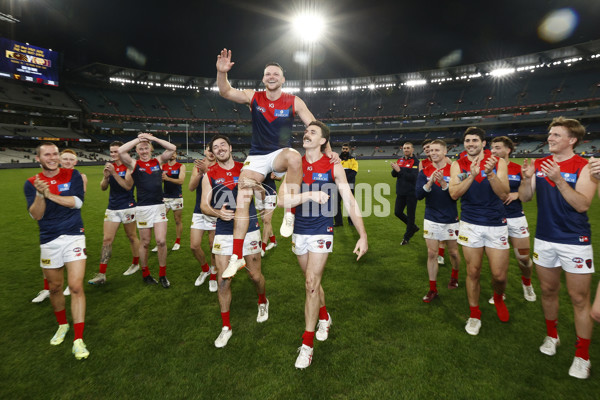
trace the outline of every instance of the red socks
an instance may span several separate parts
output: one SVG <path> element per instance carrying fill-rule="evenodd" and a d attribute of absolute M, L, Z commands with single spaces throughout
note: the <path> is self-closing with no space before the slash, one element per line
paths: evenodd
<path fill-rule="evenodd" d="M 458 276 L 459 270 L 452 268 L 451 273 L 451 278 L 453 278 L 457 280 L 458 280 Z"/>
<path fill-rule="evenodd" d="M 545 323 L 546 321 L 547 336 L 549 336 L 553 338 L 558 338 L 557 327 L 557 320 L 547 320 L 546 318 Z"/>
<path fill-rule="evenodd" d="M 176 242 L 176 244 L 180 244 L 180 238 L 176 238 L 175 244 Z"/>
<path fill-rule="evenodd" d="M 49 290 L 49 285 L 47 279 L 44 279 L 44 290 Z"/>
<path fill-rule="evenodd" d="M 142 273 L 144 278 L 150 275 L 150 272 L 148 266 L 144 266 L 146 267 L 142 267 Z"/>
<path fill-rule="evenodd" d="M 230 316 L 230 312 L 228 311 L 226 312 L 221 312 L 222 321 L 223 327 L 228 327 L 231 331 Z"/>
<path fill-rule="evenodd" d="M 85 325 L 84 321 L 80 323 L 76 323 L 73 325 L 74 329 L 74 341 L 78 339 L 82 339 Z"/>
<path fill-rule="evenodd" d="M 266 249 L 267 243 L 263 242 L 262 243 L 262 251 L 266 251 Z"/>
<path fill-rule="evenodd" d="M 59 325 L 63 325 L 69 323 L 67 322 L 66 313 L 66 309 L 64 309 L 62 310 L 57 312 L 53 312 L 55 313 L 56 319 Z"/>
<path fill-rule="evenodd" d="M 99 273 L 105 274 L 107 269 L 107 264 L 103 264 L 101 263 L 99 267 Z"/>
<path fill-rule="evenodd" d="M 137 265 L 139 264 L 139 257 L 133 257 L 132 262 L 132 264 Z"/>
<path fill-rule="evenodd" d="M 319 312 L 319 320 L 328 320 L 329 318 L 326 306 L 322 306 L 324 307 L 320 307 Z"/>
<path fill-rule="evenodd" d="M 202 272 L 206 272 L 205 273 L 209 271 L 209 267 L 208 263 L 205 263 L 205 264 L 201 266 L 201 267 Z"/>
<path fill-rule="evenodd" d="M 581 358 L 585 360 L 589 360 L 589 351 L 590 339 L 584 339 L 578 336 L 577 335 L 576 349 L 575 356 Z"/>
<path fill-rule="evenodd" d="M 233 254 L 237 255 L 238 259 L 242 259 L 243 255 L 243 245 L 244 239 L 235 239 L 234 237 L 233 242 Z"/>
<path fill-rule="evenodd" d="M 430 280 L 429 283 L 430 287 L 430 291 L 438 292 L 437 291 L 436 281 L 434 280 Z"/>
<path fill-rule="evenodd" d="M 267 299 L 265 293 L 263 293 L 258 295 L 258 304 L 265 304 L 267 303 Z"/>
<path fill-rule="evenodd" d="M 444 257 L 445 252 L 445 248 L 439 248 L 438 251 L 438 255 L 442 257 Z"/>
<path fill-rule="evenodd" d="M 310 347 L 314 347 L 314 338 L 315 332 L 313 332 L 305 331 L 303 335 L 302 336 L 302 344 Z"/>
<path fill-rule="evenodd" d="M 470 318 L 481 319 L 481 312 L 478 305 L 474 307 L 470 307 Z"/>
<path fill-rule="evenodd" d="M 498 317 L 499 317 L 500 321 L 505 322 L 509 321 L 509 313 L 503 299 L 503 295 L 502 294 L 498 294 L 494 291 L 494 301 Z"/>
<path fill-rule="evenodd" d="M 271 243 L 276 243 L 276 238 L 274 234 L 273 236 L 269 236 L 271 237 L 269 238 Z"/>
<path fill-rule="evenodd" d="M 531 286 L 531 280 L 530 278 L 526 278 L 522 276 L 521 279 L 522 279 L 522 283 L 526 286 Z"/>
<path fill-rule="evenodd" d="M 162 277 L 166 276 L 166 266 L 159 266 L 159 277 Z"/>

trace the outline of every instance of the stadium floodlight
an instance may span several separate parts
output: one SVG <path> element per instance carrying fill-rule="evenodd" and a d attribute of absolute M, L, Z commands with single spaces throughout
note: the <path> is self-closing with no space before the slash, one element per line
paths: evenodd
<path fill-rule="evenodd" d="M 323 17 L 314 13 L 304 13 L 306 14 L 301 14 L 295 17 L 292 22 L 293 28 L 297 36 L 304 42 L 313 43 L 317 42 L 323 34 L 325 30 L 325 21 Z"/>
<path fill-rule="evenodd" d="M 410 80 L 405 82 L 405 85 L 409 87 L 422 86 L 427 84 L 427 80 L 423 79 L 419 80 Z"/>
<path fill-rule="evenodd" d="M 515 73 L 515 68 L 499 68 L 491 71 L 490 71 L 489 75 L 495 77 L 502 77 Z"/>

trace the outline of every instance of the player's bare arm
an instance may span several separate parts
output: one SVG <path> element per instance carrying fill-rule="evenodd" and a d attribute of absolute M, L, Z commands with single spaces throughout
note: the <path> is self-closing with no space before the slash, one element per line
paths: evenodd
<path fill-rule="evenodd" d="M 487 161 L 485 165 L 485 173 L 492 189 L 497 196 L 503 201 L 505 201 L 510 192 L 510 189 L 508 179 L 507 165 L 504 159 L 500 159 L 492 156 Z M 496 169 L 496 173 L 493 172 L 494 166 Z"/>
<path fill-rule="evenodd" d="M 211 206 L 212 190 L 209 179 L 206 174 L 202 179 L 202 185 L 201 210 L 204 215 L 217 217 L 225 221 L 229 221 L 233 220 L 234 216 L 234 211 L 227 208 L 228 204 L 224 203 L 221 209 L 216 209 Z"/>
<path fill-rule="evenodd" d="M 254 90 L 240 90 L 232 88 L 227 78 L 227 74 L 234 64 L 231 60 L 232 58 L 232 51 L 224 48 L 217 57 L 216 67 L 217 71 L 217 85 L 219 89 L 219 93 L 223 98 L 241 104 L 250 104 L 251 100 L 254 95 Z"/>
<path fill-rule="evenodd" d="M 462 176 L 460 168 L 458 161 L 454 161 L 451 166 L 451 176 L 449 188 L 449 193 L 452 199 L 456 200 L 464 195 L 470 187 L 474 180 L 474 176 L 472 173 L 466 177 Z"/>
<path fill-rule="evenodd" d="M 164 152 L 157 157 L 158 161 L 162 164 L 166 163 L 171 157 L 176 150 L 176 146 L 168 141 L 154 137 L 151 133 L 140 133 L 137 137 L 141 140 L 146 140 L 150 142 L 156 142 L 164 148 Z"/>
<path fill-rule="evenodd" d="M 519 187 L 519 197 L 521 201 L 526 202 L 530 201 L 533 197 L 533 193 L 535 192 L 535 180 L 533 178 L 535 171 L 535 167 L 533 162 L 529 159 L 525 159 L 522 166 L 522 179 L 521 183 Z"/>
<path fill-rule="evenodd" d="M 34 186 L 36 190 L 36 196 L 33 203 L 29 208 L 29 212 L 32 217 L 37 221 L 41 220 L 45 213 L 46 207 L 46 203 L 44 193 L 48 188 L 47 182 L 41 181 L 37 175 L 34 181 Z"/>
<path fill-rule="evenodd" d="M 130 155 L 129 153 L 135 146 L 141 142 L 142 139 L 136 138 L 119 147 L 118 152 L 122 163 L 129 169 L 134 169 L 136 162 Z"/>
<path fill-rule="evenodd" d="M 103 178 L 100 183 L 100 186 L 102 191 L 106 191 L 108 189 L 109 185 L 109 178 L 111 175 L 111 170 L 114 171 L 114 167 L 112 163 L 108 162 L 107 162 L 103 170 Z"/>
<path fill-rule="evenodd" d="M 287 187 L 286 174 L 286 178 L 284 178 L 279 190 L 278 199 L 278 207 L 286 208 L 286 209 L 295 207 L 306 202 L 310 200 L 314 201 L 320 204 L 325 204 L 328 200 L 330 196 L 324 192 L 320 191 L 314 191 L 292 194 L 288 191 Z"/>
<path fill-rule="evenodd" d="M 335 182 L 346 209 L 360 237 L 356 244 L 353 253 L 357 255 L 357 261 L 367 252 L 368 248 L 367 234 L 364 225 L 360 210 L 348 184 L 344 170 L 340 163 L 334 166 Z"/>
<path fill-rule="evenodd" d="M 205 159 L 203 160 L 194 160 L 194 166 L 190 180 L 188 184 L 188 190 L 192 191 L 196 190 L 198 186 L 203 175 L 207 171 L 206 167 L 207 163 Z"/>

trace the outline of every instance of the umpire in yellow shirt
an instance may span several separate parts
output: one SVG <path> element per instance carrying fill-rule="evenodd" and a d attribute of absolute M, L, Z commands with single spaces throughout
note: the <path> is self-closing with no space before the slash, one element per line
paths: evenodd
<path fill-rule="evenodd" d="M 355 180 L 358 170 L 358 163 L 356 159 L 350 154 L 350 148 L 348 143 L 344 143 L 342 146 L 342 150 L 340 156 L 341 164 L 345 170 L 347 181 L 350 186 L 353 196 L 354 194 Z M 338 192 L 337 201 L 337 212 L 334 218 L 334 227 L 343 226 L 343 221 L 341 203 L 341 197 Z M 349 216 L 348 221 L 349 225 L 354 226 Z"/>

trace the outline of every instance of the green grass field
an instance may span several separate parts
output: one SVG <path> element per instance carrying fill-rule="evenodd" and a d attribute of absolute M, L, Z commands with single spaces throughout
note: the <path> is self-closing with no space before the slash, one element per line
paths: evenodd
<path fill-rule="evenodd" d="M 72 329 L 63 344 L 55 347 L 48 344 L 57 326 L 49 301 L 32 305 L 31 300 L 42 287 L 37 223 L 28 216 L 22 188 L 25 180 L 39 170 L 0 170 L 2 214 L 2 272 L 0 314 L 3 330 L 0 351 L 0 399 L 135 399 L 139 398 L 208 399 L 516 399 L 598 399 L 600 391 L 600 332 L 591 342 L 592 377 L 584 382 L 569 377 L 567 373 L 573 357 L 575 338 L 573 312 L 564 287 L 562 291 L 559 333 L 563 343 L 555 357 L 544 356 L 538 349 L 546 333 L 537 278 L 532 279 L 539 301 L 530 304 L 523 299 L 518 268 L 512 255 L 506 299 L 511 315 L 510 323 L 502 324 L 487 301 L 492 292 L 488 265 L 483 265 L 481 306 L 483 325 L 479 336 L 471 337 L 463 330 L 469 311 L 464 285 L 464 260 L 461 266 L 459 290 L 447 291 L 450 266 L 441 267 L 439 277 L 440 298 L 429 305 L 420 301 L 428 289 L 425 242 L 416 236 L 408 246 L 400 246 L 405 226 L 393 215 L 394 183 L 388 161 L 360 161 L 358 183 L 390 183 L 391 192 L 383 198 L 390 202 L 391 214 L 385 217 L 370 216 L 364 219 L 369 237 L 369 252 L 357 263 L 352 252 L 357 236 L 352 227 L 336 228 L 334 249 L 322 279 L 328 307 L 334 321 L 328 341 L 315 343 L 314 363 L 303 372 L 293 366 L 304 328 L 304 281 L 288 239 L 278 237 L 279 246 L 262 260 L 270 307 L 270 318 L 266 323 L 256 324 L 256 292 L 243 272 L 232 283 L 233 297 L 231 318 L 234 335 L 224 349 L 216 349 L 213 343 L 222 328 L 217 298 L 205 284 L 197 289 L 193 282 L 201 270 L 189 250 L 189 228 L 195 195 L 185 190 L 184 229 L 181 251 L 169 252 L 167 273 L 172 285 L 170 290 L 143 285 L 140 274 L 128 277 L 121 275 L 131 262 L 127 240 L 122 229 L 117 236 L 107 274 L 108 284 L 96 288 L 86 284 L 87 307 L 85 341 L 92 355 L 85 361 L 76 361 L 71 354 Z M 88 256 L 86 281 L 97 272 L 102 238 L 102 221 L 109 193 L 99 191 L 102 167 L 80 167 L 89 177 L 88 191 L 82 212 L 86 229 Z M 600 201 L 596 198 L 589 214 L 595 233 L 593 245 L 599 249 Z M 531 230 L 535 231 L 535 202 L 525 204 Z M 169 221 L 168 248 L 174 241 L 174 221 Z M 150 269 L 155 276 L 159 273 L 155 255 L 151 255 Z M 278 233 L 282 211 L 277 210 L 273 226 Z M 417 208 L 417 222 L 422 225 L 424 202 Z M 593 293 L 598 282 L 593 280 Z"/>

